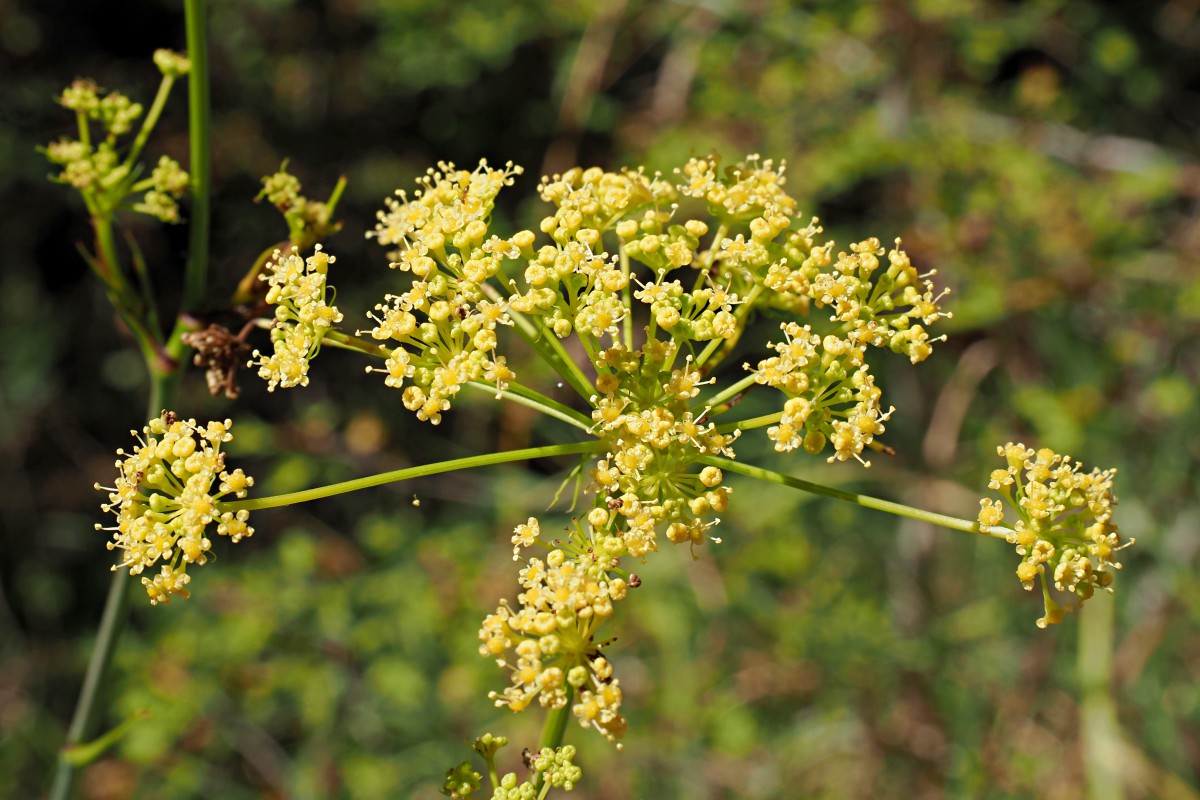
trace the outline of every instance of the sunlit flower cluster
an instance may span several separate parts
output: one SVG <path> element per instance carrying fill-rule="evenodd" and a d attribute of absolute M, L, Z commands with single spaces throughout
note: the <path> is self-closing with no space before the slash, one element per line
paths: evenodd
<path fill-rule="evenodd" d="M 797 207 L 796 201 L 784 191 L 786 163 L 777 164 L 771 159 L 762 160 L 759 155 L 749 155 L 744 162 L 728 168 L 721 174 L 718 157 L 694 158 L 676 172 L 684 179 L 679 189 L 682 194 L 706 200 L 712 214 L 722 219 L 749 222 L 759 219 L 779 229 L 777 233 L 788 227 Z"/>
<path fill-rule="evenodd" d="M 510 685 L 503 691 L 489 694 L 497 705 L 521 712 L 535 700 L 546 709 L 562 709 L 574 700 L 572 711 L 581 725 L 595 729 L 611 741 L 622 738 L 627 724 L 620 712 L 623 692 L 607 658 L 602 654 L 597 639 L 598 630 L 613 613 L 613 603 L 625 599 L 629 583 L 617 573 L 620 557 L 627 552 L 623 538 L 608 531 L 605 517 L 600 526 L 574 524 L 564 541 L 548 541 L 535 518 L 515 530 L 513 540 L 517 546 L 543 546 L 550 549 L 545 559 L 530 557 L 519 575 L 521 589 L 515 607 L 503 599 L 496 611 L 485 619 L 479 633 L 481 655 L 493 658 L 510 673 Z"/>
<path fill-rule="evenodd" d="M 325 252 L 318 244 L 313 255 L 305 259 L 294 248 L 292 253 L 286 255 L 277 249 L 261 279 L 270 283 L 265 301 L 275 306 L 275 320 L 271 328 L 272 354 L 268 356 L 255 350 L 250 365 L 259 367 L 259 376 L 268 382 L 269 391 L 278 386 L 288 388 L 307 385 L 309 363 L 319 350 L 324 337 L 331 327 L 342 319 L 342 313 L 326 299 L 329 289 L 326 282 L 328 267 L 337 260 Z"/>
<path fill-rule="evenodd" d="M 795 313 L 828 308 L 835 330 L 821 337 L 793 322 L 783 323 L 786 340 L 771 346 L 779 355 L 759 363 L 754 381 L 784 390 L 785 406 L 769 434 L 781 451 L 803 446 L 815 453 L 832 443 L 834 460 L 858 459 L 882 432 L 888 416 L 864 358 L 867 347 L 888 347 L 917 363 L 933 349 L 926 328 L 945 315 L 927 277 L 918 274 L 900 247 L 886 252 L 877 239 L 862 240 L 834 258 L 832 242 L 818 243 L 819 221 L 796 227 L 797 203 L 785 190 L 784 165 L 754 156 L 723 170 L 716 158 L 694 159 L 677 171 L 677 183 L 641 169 L 615 172 L 577 168 L 542 179 L 538 192 L 555 209 L 538 227 L 552 241 L 537 248 L 532 230 L 501 238 L 490 231 L 496 197 L 522 170 L 510 164 L 497 171 L 483 162 L 471 173 L 444 162 L 421 178 L 419 191 L 390 200 L 370 235 L 392 250 L 393 267 L 413 276 L 407 291 L 389 296 L 371 312 L 373 338 L 387 344 L 385 365 L 368 369 L 383 373 L 386 384 L 402 390 L 404 406 L 436 424 L 466 382 L 489 382 L 502 389 L 516 377 L 501 354 L 501 330 L 521 318 L 525 337 L 577 338 L 599 383 L 615 374 L 606 359 L 625 351 L 637 359 L 644 348 L 694 360 L 692 370 L 709 372 L 735 344 L 756 308 L 773 308 Z M 704 200 L 717 229 L 706 220 L 681 218 L 688 197 Z M 613 407 L 608 390 L 597 385 L 592 411 Z M 668 412 L 685 423 L 680 408 Z"/>
<path fill-rule="evenodd" d="M 1005 521 L 1005 503 L 1018 517 L 1008 529 L 1007 538 L 1022 558 L 1015 572 L 1028 591 L 1036 579 L 1042 583 L 1046 614 L 1037 622 L 1040 627 L 1059 622 L 1071 607 L 1057 604 L 1050 595 L 1047 583 L 1052 580 L 1055 589 L 1075 594 L 1080 604 L 1090 598 L 1098 588 L 1110 589 L 1114 571 L 1122 568 L 1116 553 L 1133 544 L 1134 540 L 1123 541 L 1112 519 L 1116 498 L 1111 492 L 1115 470 L 1082 471 L 1082 464 L 1044 448 L 1036 451 L 1021 444 L 1010 443 L 997 449 L 1008 465 L 992 472 L 988 488 L 998 492 L 1004 500 L 982 499 L 978 522 L 989 529 L 1000 526 Z"/>
<path fill-rule="evenodd" d="M 141 579 L 153 604 L 169 602 L 173 594 L 187 598 L 188 565 L 204 566 L 211 550 L 210 527 L 215 524 L 217 533 L 237 542 L 253 533 L 246 511 L 221 511 L 217 501 L 226 496 L 242 498 L 254 481 L 240 469 L 227 471 L 221 446 L 231 440 L 231 421 L 211 422 L 202 428 L 193 420 L 181 420 L 167 412 L 148 423 L 132 453 L 117 450 L 119 474 L 113 487 L 95 487 L 108 492 L 109 501 L 101 508 L 116 515 L 116 526 L 96 528 L 113 532 L 108 548 L 122 551 L 122 559 L 113 569 L 128 568 L 132 576 L 159 565 L 159 574 Z"/>
<path fill-rule="evenodd" d="M 926 328 L 944 316 L 932 286 L 898 246 L 889 252 L 871 238 L 836 256 L 817 219 L 797 224 L 797 202 L 785 191 L 784 165 L 753 156 L 726 170 L 715 157 L 692 160 L 670 178 L 643 170 L 572 169 L 542 179 L 537 190 L 552 209 L 533 230 L 502 236 L 492 231 L 497 195 L 523 171 L 510 163 L 498 170 L 483 162 L 471 172 L 443 162 L 419 179 L 417 191 L 388 199 L 369 236 L 387 248 L 400 285 L 369 313 L 371 339 L 351 345 L 383 358 L 366 371 L 379 374 L 418 418 L 437 425 L 466 384 L 485 385 L 556 411 L 600 440 L 594 463 L 583 471 L 594 507 L 560 539 L 549 540 L 533 517 L 513 532 L 514 553 L 539 545 L 550 553 L 525 560 L 516 604 L 505 601 L 482 624 L 480 652 L 508 670 L 509 685 L 491 699 L 517 712 L 532 705 L 574 714 L 579 722 L 616 741 L 625 730 L 621 689 L 596 635 L 628 588 L 619 558 L 644 558 L 665 540 L 694 547 L 710 539 L 731 497 L 715 458 L 732 459 L 740 430 L 763 427 L 779 451 L 832 449 L 830 460 L 864 460 L 890 418 L 865 358 L 869 348 L 888 348 L 918 363 L 932 351 Z M 510 328 L 553 367 L 586 405 L 585 415 L 518 382 L 502 351 Z M 790 315 L 768 356 L 744 373 L 716 370 L 761 310 Z M 299 336 L 297 325 L 276 323 L 276 361 L 262 360 L 262 376 L 282 385 L 302 384 L 318 336 Z M 774 387 L 785 395 L 781 411 L 730 425 L 714 419 L 734 407 L 736 395 L 757 385 Z M 299 194 L 296 180 L 282 171 L 264 184 L 266 198 L 283 208 Z M 291 285 L 300 273 L 295 256 L 273 284 Z M 793 319 L 816 308 L 830 317 L 810 325 Z M 465 773 L 451 776 L 457 792 L 473 786 Z M 290 320 L 303 306 L 293 301 Z"/>
<path fill-rule="evenodd" d="M 490 383 L 501 391 L 514 376 L 504 357 L 497 354 L 499 329 L 511 324 L 506 303 L 488 282 L 502 273 L 503 263 L 530 257 L 533 235 L 525 231 L 505 240 L 488 233 L 495 196 L 522 170 L 510 164 L 498 171 L 483 163 L 473 172 L 456 169 L 452 163 L 440 163 L 438 170 L 430 170 L 419 182 L 421 187 L 410 200 L 405 192 L 398 192 L 399 200 L 389 200 L 374 231 L 367 234 L 386 246 L 394 246 L 392 267 L 414 277 L 407 291 L 386 296 L 368 317 L 376 324 L 369 332 L 376 341 L 386 342 L 389 354 L 383 367 L 367 369 L 385 374 L 385 385 L 402 390 L 402 403 L 422 420 L 437 424 L 463 385 L 473 381 Z"/>
<path fill-rule="evenodd" d="M 611 523 L 623 538 L 629 554 L 637 558 L 657 549 L 657 531 L 664 530 L 670 542 L 702 544 L 707 531 L 720 522 L 714 515 L 726 510 L 730 490 L 723 486 L 721 470 L 696 465 L 706 455 L 733 455 L 731 448 L 739 432 L 723 433 L 690 406 L 705 383 L 689 355 L 676 367 L 678 350 L 673 343 L 650 342 L 636 352 L 615 344 L 601 353 L 602 371 L 596 382 L 599 394 L 592 415 L 596 431 L 608 448 L 592 472 L 599 505 L 591 514 L 604 518 L 593 524 Z"/>
<path fill-rule="evenodd" d="M 854 458 L 869 466 L 860 455 L 885 429 L 884 424 L 895 408 L 883 411 L 879 402 L 881 395 L 865 361 L 865 347 L 830 333 L 822 338 L 809 327 L 790 322 L 781 325 L 785 340 L 771 345 L 778 355 L 760 361 L 754 372 L 755 382 L 778 388 L 788 396 L 778 424 L 768 429 L 768 434 L 775 443 L 775 449 L 782 452 L 802 447 L 810 453 L 820 453 L 831 442 L 834 452 L 829 461 Z"/>

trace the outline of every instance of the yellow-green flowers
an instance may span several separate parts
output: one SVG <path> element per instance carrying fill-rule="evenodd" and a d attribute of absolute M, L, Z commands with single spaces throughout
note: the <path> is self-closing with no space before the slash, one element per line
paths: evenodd
<path fill-rule="evenodd" d="M 341 311 L 327 301 L 327 270 L 337 260 L 316 245 L 314 254 L 306 259 L 300 257 L 295 250 L 287 256 L 277 249 L 261 279 L 270 283 L 266 301 L 275 306 L 275 321 L 271 329 L 273 352 L 269 357 L 255 350 L 250 365 L 259 367 L 259 376 L 268 382 L 268 390 L 274 390 L 278 385 L 286 388 L 308 385 L 308 365 L 319 351 L 325 333 L 342 318 Z"/>
<path fill-rule="evenodd" d="M 622 691 L 609 662 L 598 647 L 598 630 L 613 615 L 613 604 L 627 597 L 628 582 L 615 572 L 626 549 L 621 537 L 608 532 L 602 527 L 574 525 L 568 540 L 549 543 L 542 538 L 538 521 L 532 518 L 514 531 L 513 542 L 518 547 L 536 544 L 553 547 L 544 559 L 532 557 L 520 572 L 520 591 L 516 609 L 503 599 L 495 613 L 486 617 L 479 632 L 481 656 L 492 658 L 510 673 L 510 686 L 489 696 L 497 705 L 521 712 L 536 700 L 544 709 L 564 709 L 575 699 L 571 709 L 582 726 L 595 729 L 611 741 L 620 740 L 627 726 L 621 711 Z"/>
<path fill-rule="evenodd" d="M 149 176 L 138 181 L 138 158 L 149 134 L 156 123 L 173 82 L 190 71 L 190 63 L 185 56 L 165 50 L 154 53 L 154 62 L 163 76 L 158 95 L 148 113 L 141 104 L 116 91 L 106 92 L 90 80 L 78 79 L 59 94 L 59 104 L 77 116 L 78 139 L 64 138 L 47 146 L 44 151 L 47 159 L 62 170 L 53 179 L 77 188 L 91 214 L 107 218 L 120 208 L 129 208 L 172 224 L 180 221 L 178 202 L 188 188 L 189 176 L 174 159 L 162 155 Z M 141 127 L 130 145 L 124 142 L 140 119 Z M 130 203 L 131 195 L 144 194 L 140 201 Z"/>
<path fill-rule="evenodd" d="M 672 543 L 703 544 L 706 532 L 720 521 L 714 515 L 726 509 L 729 491 L 721 485 L 721 471 L 711 467 L 700 469 L 695 462 L 707 455 L 732 455 L 732 446 L 740 432 L 720 433 L 703 411 L 695 412 L 689 407 L 706 383 L 688 355 L 676 368 L 677 348 L 674 343 L 649 342 L 636 352 L 616 343 L 600 354 L 603 371 L 595 382 L 600 395 L 593 397 L 595 430 L 609 449 L 591 473 L 597 498 L 593 524 L 619 531 L 629 555 L 639 558 L 657 549 L 657 532 L 661 529 Z"/>
<path fill-rule="evenodd" d="M 195 420 L 180 420 L 168 411 L 163 416 L 149 421 L 132 453 L 117 450 L 119 474 L 113 487 L 95 487 L 108 492 L 109 501 L 101 506 L 116 517 L 116 525 L 106 528 L 98 524 L 95 528 L 113 532 L 107 549 L 122 551 L 122 559 L 112 570 L 128 568 L 131 575 L 139 575 L 148 568 L 160 567 L 158 574 L 141 579 L 152 604 L 169 602 L 173 595 L 188 597 L 188 565 L 204 566 L 211 548 L 210 527 L 215 524 L 217 533 L 237 542 L 253 533 L 246 511 L 221 511 L 217 503 L 223 496 L 244 497 L 254 481 L 240 469 L 227 470 L 221 446 L 232 439 L 230 420 L 199 426 Z"/>
<path fill-rule="evenodd" d="M 1006 468 L 992 471 L 988 487 L 998 492 L 1004 501 L 983 498 L 978 518 L 982 526 L 997 527 L 1005 520 L 1005 504 L 1018 515 L 1006 537 L 1022 558 L 1015 572 L 1028 591 L 1037 579 L 1042 585 L 1046 614 L 1036 622 L 1041 627 L 1060 622 L 1066 612 L 1074 608 L 1056 603 L 1050 595 L 1048 581 L 1061 591 L 1075 594 L 1080 604 L 1090 598 L 1098 588 L 1111 589 L 1114 571 L 1122 568 L 1116 554 L 1134 543 L 1133 539 L 1124 542 L 1111 518 L 1117 501 L 1111 490 L 1116 470 L 1082 471 L 1082 464 L 1044 448 L 1036 451 L 1021 444 L 1008 443 L 997 450 L 1007 462 Z"/>
<path fill-rule="evenodd" d="M 577 750 L 571 745 L 556 747 L 543 746 L 537 752 L 525 751 L 524 760 L 531 773 L 527 780 L 521 781 L 516 773 L 510 772 L 499 778 L 495 764 L 496 753 L 508 744 L 507 738 L 494 736 L 488 732 L 474 741 L 473 748 L 486 762 L 492 786 L 491 800 L 542 800 L 553 787 L 571 791 L 582 778 L 582 770 L 573 763 Z M 480 789 L 482 776 L 473 770 L 469 762 L 464 762 L 447 771 L 440 793 L 455 800 L 465 800 L 474 796 Z"/>

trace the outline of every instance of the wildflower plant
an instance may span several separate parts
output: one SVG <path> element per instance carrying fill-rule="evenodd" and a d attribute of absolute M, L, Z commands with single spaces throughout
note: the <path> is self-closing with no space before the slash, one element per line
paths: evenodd
<path fill-rule="evenodd" d="M 442 472 L 552 456 L 575 456 L 576 502 L 563 520 L 528 519 L 511 531 L 514 559 L 521 562 L 515 603 L 503 598 L 480 622 L 478 651 L 501 671 L 490 702 L 516 713 L 539 707 L 547 716 L 541 742 L 526 757 L 525 772 L 500 775 L 494 760 L 505 738 L 486 734 L 474 746 L 486 764 L 492 799 L 543 798 L 554 789 L 571 790 L 582 778 L 573 747 L 562 743 L 570 720 L 619 746 L 627 727 L 624 694 L 608 631 L 619 607 L 642 582 L 632 569 L 670 542 L 695 550 L 716 541 L 722 515 L 737 496 L 727 477 L 738 474 L 1010 542 L 1022 558 L 1016 574 L 1027 589 L 1040 580 L 1046 609 L 1039 626 L 1059 622 L 1065 613 L 1049 586 L 1084 603 L 1098 588 L 1109 589 L 1123 542 L 1112 519 L 1112 470 L 1087 472 L 1064 456 L 1011 444 L 999 449 L 1009 467 L 994 472 L 989 485 L 1004 501 L 983 499 L 977 521 L 957 519 L 824 486 L 737 460 L 741 436 L 763 436 L 786 457 L 869 464 L 896 409 L 885 401 L 871 364 L 881 355 L 919 364 L 932 354 L 947 292 L 914 266 L 898 238 L 890 248 L 871 236 L 839 249 L 786 191 L 786 164 L 752 155 L 729 167 L 715 157 L 693 158 L 670 173 L 578 167 L 542 179 L 536 188 L 546 208 L 536 230 L 499 231 L 493 223 L 497 197 L 522 177 L 522 167 L 439 163 L 417 180 L 417 189 L 386 199 L 368 236 L 386 250 L 394 287 L 352 325 L 334 303 L 338 261 L 322 241 L 340 227 L 333 217 L 343 181 L 325 203 L 309 200 L 285 167 L 264 179 L 261 196 L 283 213 L 290 237 L 255 258 L 228 305 L 248 309 L 242 332 L 181 322 L 159 347 L 154 298 L 139 266 L 137 303 L 101 229 L 122 204 L 171 222 L 180 217 L 173 201 L 188 185 L 177 165 L 161 160 L 146 180 L 135 178 L 146 127 L 122 161 L 115 144 L 141 114 L 138 105 L 79 81 L 61 99 L 80 119 L 80 140 L 52 145 L 46 155 L 63 170 L 56 179 L 78 188 L 98 228 L 94 267 L 124 314 L 145 327 L 148 364 L 180 365 L 183 341 L 194 346 L 211 390 L 234 396 L 238 358 L 273 389 L 305 387 L 324 344 L 363 360 L 364 378 L 398 391 L 397 405 L 435 427 L 451 412 L 464 388 L 526 406 L 562 423 L 568 441 L 427 464 L 276 497 L 247 497 L 254 480 L 225 464 L 231 421 L 202 424 L 156 410 L 132 454 L 120 451 L 119 474 L 103 508 L 117 517 L 108 548 L 121 551 L 116 570 L 159 572 L 141 580 L 153 604 L 187 596 L 191 568 L 210 559 L 213 531 L 235 542 L 251 534 L 249 512 Z M 514 337 L 554 372 L 566 392 L 526 383 Z M 481 789 L 482 776 L 467 762 L 449 770 L 441 791 L 451 797 L 470 797 Z M 761 351 L 734 359 L 749 324 L 766 317 L 778 321 L 778 334 Z M 738 403 L 749 391 L 774 398 L 771 412 L 747 419 Z M 165 92 L 187 66 L 185 58 L 160 56 Z M 265 327 L 270 348 L 246 353 L 248 336 Z M 103 125 L 105 138 L 95 145 L 86 132 L 92 122 Z M 133 205 L 125 202 L 134 191 L 148 193 Z M 1005 503 L 1017 520 L 1005 527 Z"/>

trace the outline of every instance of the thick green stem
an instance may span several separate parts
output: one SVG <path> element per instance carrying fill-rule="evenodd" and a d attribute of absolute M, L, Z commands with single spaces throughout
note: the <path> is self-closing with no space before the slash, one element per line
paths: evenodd
<path fill-rule="evenodd" d="M 538 747 L 539 752 L 544 748 L 556 749 L 561 746 L 567 725 L 572 713 L 572 707 L 574 692 L 574 688 L 568 684 L 566 688 L 566 701 L 563 706 L 551 710 L 547 713 Z M 545 796 L 545 788 L 543 784 L 543 776 L 539 774 L 537 783 L 537 787 L 541 792 L 540 796 Z"/>
<path fill-rule="evenodd" d="M 1010 532 L 1007 528 L 982 526 L 976 521 L 970 521 L 868 496 L 837 489 L 761 468 L 739 463 L 726 458 L 708 456 L 701 459 L 701 463 L 712 465 L 726 471 L 745 475 L 766 481 L 900 516 L 915 519 L 957 531 L 980 534 L 1005 540 Z"/>
<path fill-rule="evenodd" d="M 1081 692 L 1081 732 L 1083 759 L 1090 800 L 1123 800 L 1125 795 L 1120 767 L 1123 763 L 1121 733 L 1111 689 L 1113 650 L 1113 627 L 1114 605 L 1111 594 L 1099 591 L 1080 611 L 1080 626 L 1077 657 L 1077 674 Z"/>
<path fill-rule="evenodd" d="M 210 111 L 211 107 L 206 28 L 206 0 L 185 0 L 185 10 L 187 49 L 191 65 L 188 77 L 189 100 L 190 180 L 192 203 L 190 214 L 189 245 L 181 307 L 183 312 L 192 312 L 197 310 L 204 297 L 209 253 L 211 159 L 210 138 L 211 124 Z"/>
<path fill-rule="evenodd" d="M 545 747 L 556 748 L 561 746 L 565 733 L 566 727 L 572 712 L 573 687 L 567 686 L 567 701 L 562 707 L 550 710 L 545 720 L 539 744 L 539 750 Z"/>
<path fill-rule="evenodd" d="M 195 311 L 204 294 L 208 255 L 209 221 L 209 95 L 204 0 L 184 0 L 189 55 L 192 65 L 189 82 L 191 141 L 190 175 L 193 199 L 190 238 L 182 307 L 183 312 Z M 114 572 L 93 650 L 49 794 L 50 800 L 69 800 L 80 765 L 71 756 L 73 749 L 93 736 L 98 720 L 98 698 L 127 617 L 130 580 L 125 572 Z M 112 273 L 102 276 L 115 307 L 137 336 L 150 374 L 151 385 L 146 418 L 156 416 L 165 407 L 173 405 L 178 384 L 178 361 L 183 349 L 180 334 L 189 327 L 182 313 L 166 349 L 171 357 L 165 359 L 156 339 L 146 330 L 143 317 L 131 306 L 121 287 L 111 283 L 119 271 L 110 218 L 96 219 L 99 256 Z M 161 109 L 169 84 L 164 82 L 143 130 L 147 132 Z M 139 150 L 145 139 L 140 134 L 134 146 Z"/>
<path fill-rule="evenodd" d="M 603 447 L 603 443 L 592 441 L 521 449 L 461 458 L 387 472 L 303 491 L 268 497 L 217 503 L 220 511 L 259 510 L 286 506 L 410 479 L 465 469 L 554 456 L 582 454 L 597 451 Z"/>
<path fill-rule="evenodd" d="M 626 284 L 622 292 L 624 306 L 627 310 L 622 322 L 623 339 L 626 348 L 630 351 L 634 350 L 633 323 L 633 307 L 632 278 L 630 261 L 623 242 L 620 243 L 619 250 L 619 257 L 621 269 Z"/>

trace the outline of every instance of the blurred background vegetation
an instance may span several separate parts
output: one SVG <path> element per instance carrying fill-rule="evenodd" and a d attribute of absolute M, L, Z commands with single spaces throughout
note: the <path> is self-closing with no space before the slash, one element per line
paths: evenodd
<path fill-rule="evenodd" d="M 584 798 L 1082 798 L 1097 773 L 1091 797 L 1196 798 L 1200 768 L 1200 498 L 1200 347 L 1200 3 L 1057 0 L 722 1 L 418 0 L 213 0 L 215 214 L 212 296 L 228 292 L 261 248 L 287 235 L 273 209 L 251 203 L 259 179 L 286 159 L 317 198 L 348 175 L 335 281 L 348 321 L 373 305 L 393 280 L 380 249 L 360 237 L 385 197 L 438 159 L 516 161 L 529 169 L 501 211 L 517 226 L 536 221 L 535 176 L 577 163 L 669 169 L 694 155 L 787 157 L 790 188 L 842 245 L 871 235 L 903 238 L 914 259 L 953 289 L 950 341 L 916 371 L 895 360 L 880 367 L 880 384 L 899 410 L 885 438 L 898 452 L 869 471 L 803 456 L 778 458 L 758 435 L 742 439 L 739 457 L 831 483 L 972 518 L 998 443 L 1016 440 L 1069 452 L 1090 466 L 1118 466 L 1121 530 L 1135 538 L 1112 605 L 1088 604 L 1099 632 L 1113 613 L 1111 675 L 1102 650 L 1079 652 L 1082 615 L 1038 632 L 1039 599 L 1020 591 L 1012 548 L 740 480 L 719 546 L 652 557 L 614 632 L 632 729 L 623 752 L 583 734 Z M 474 650 L 481 616 L 516 585 L 507 539 L 513 525 L 548 505 L 559 478 L 547 466 L 444 476 L 255 516 L 256 535 L 196 575 L 194 600 L 153 609 L 138 601 L 109 685 L 110 725 L 148 710 L 114 751 L 83 773 L 85 798 L 432 798 L 443 769 L 469 756 L 464 743 L 487 728 L 532 745 L 538 721 L 491 709 L 484 695 L 504 677 Z M 77 75 L 148 100 L 158 80 L 148 58 L 157 46 L 183 47 L 180 4 L 158 0 L 112 4 L 0 0 L 0 341 L 0 775 L 11 798 L 44 793 L 90 648 L 109 575 L 93 481 L 109 481 L 114 450 L 141 423 L 146 376 L 75 248 L 89 237 L 83 210 L 33 148 L 71 130 L 72 120 L 51 99 Z M 538 443 L 563 434 L 517 410 L 466 402 L 438 429 L 418 424 L 358 360 L 327 351 L 308 390 L 271 394 L 249 379 L 237 403 L 207 398 L 199 373 L 188 376 L 180 414 L 237 419 L 235 457 L 268 494 L 446 456 Z M 186 230 L 129 219 L 150 263 L 164 275 L 180 274 Z M 177 97 L 151 145 L 186 162 L 186 102 Z M 1092 724 L 1114 708 L 1120 728 Z"/>

